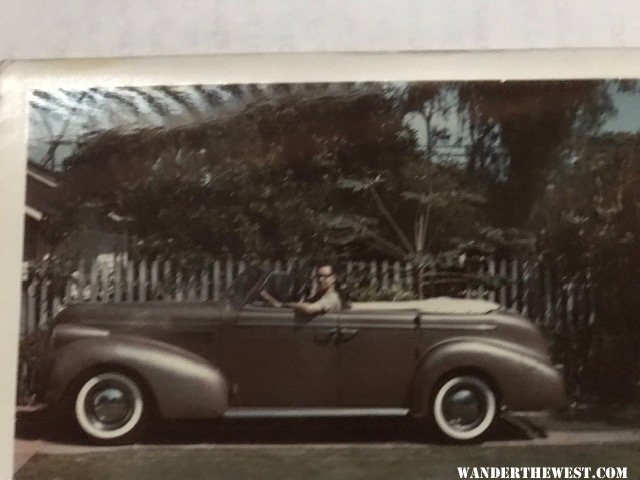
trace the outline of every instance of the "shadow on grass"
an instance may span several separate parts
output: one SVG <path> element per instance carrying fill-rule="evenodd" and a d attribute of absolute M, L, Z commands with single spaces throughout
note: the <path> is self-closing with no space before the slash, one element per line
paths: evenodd
<path fill-rule="evenodd" d="M 289 444 L 382 443 L 393 442 L 431 444 L 443 444 L 443 440 L 433 429 L 429 429 L 406 417 L 327 417 L 323 418 L 277 418 L 164 421 L 148 429 L 141 442 L 145 444 L 166 445 L 183 445 L 208 443 L 236 445 L 247 444 Z M 30 412 L 19 412 L 16 421 L 16 438 L 27 440 L 39 439 L 58 443 L 75 444 L 83 442 L 68 424 L 56 420 L 53 412 L 44 409 Z M 497 420 L 489 438 L 493 440 L 524 440 L 544 435 L 540 428 L 528 422 L 519 421 L 507 416 Z"/>
<path fill-rule="evenodd" d="M 559 417 L 562 420 L 571 422 L 598 423 L 614 427 L 618 427 L 627 429 L 632 428 L 636 429 L 640 428 L 640 403 L 636 402 L 632 403 L 616 404 L 598 403 L 578 405 L 561 413 Z"/>

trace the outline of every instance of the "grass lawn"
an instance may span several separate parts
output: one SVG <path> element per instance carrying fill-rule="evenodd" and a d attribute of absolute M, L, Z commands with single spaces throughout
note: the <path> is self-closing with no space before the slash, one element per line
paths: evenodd
<path fill-rule="evenodd" d="M 640 444 L 607 444 L 576 446 L 542 446 L 504 447 L 420 445 L 395 448 L 393 446 L 326 448 L 311 447 L 217 448 L 181 449 L 160 447 L 151 449 L 142 448 L 74 455 L 51 455 L 37 454 L 15 475 L 17 480 L 166 480 L 186 479 L 190 480 L 241 479 L 361 479 L 365 480 L 388 479 L 458 479 L 456 466 L 603 466 L 628 467 L 628 479 L 640 479 Z"/>

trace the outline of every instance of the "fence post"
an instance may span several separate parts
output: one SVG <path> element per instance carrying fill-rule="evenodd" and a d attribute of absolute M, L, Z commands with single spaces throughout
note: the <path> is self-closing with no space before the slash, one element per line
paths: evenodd
<path fill-rule="evenodd" d="M 504 258 L 499 261 L 499 277 L 500 282 L 499 295 L 499 302 L 504 308 L 508 307 L 507 288 L 507 281 L 506 283 L 507 275 L 507 266 L 506 261 Z"/>
<path fill-rule="evenodd" d="M 201 271 L 201 278 L 200 301 L 207 301 L 209 298 L 209 288 L 210 284 L 209 279 L 209 270 L 207 265 L 205 263 L 205 267 Z"/>
<path fill-rule="evenodd" d="M 419 292 L 415 292 L 414 288 L 413 267 L 413 266 L 410 261 L 405 264 L 405 286 L 407 290 L 414 291 L 414 293 L 418 293 Z"/>
<path fill-rule="evenodd" d="M 213 299 L 216 301 L 220 299 L 221 281 L 221 271 L 220 260 L 216 259 L 213 264 L 212 271 L 213 295 Z"/>
<path fill-rule="evenodd" d="M 117 254 L 115 260 L 114 269 L 115 267 L 114 274 L 114 302 L 121 302 L 122 300 L 122 254 Z"/>
<path fill-rule="evenodd" d="M 547 328 L 551 324 L 555 316 L 555 307 L 553 286 L 553 282 L 551 268 L 547 265 L 543 263 L 544 269 L 544 300 L 545 304 L 544 317 L 544 324 Z"/>
<path fill-rule="evenodd" d="M 403 289 L 402 278 L 401 266 L 400 262 L 396 260 L 393 264 L 393 286 L 399 289 Z"/>
<path fill-rule="evenodd" d="M 175 289 L 175 285 L 172 286 L 172 262 L 168 259 L 163 262 L 162 289 L 161 295 L 163 299 L 167 299 L 174 300 L 174 295 Z"/>
<path fill-rule="evenodd" d="M 520 301 L 519 310 L 522 315 L 526 317 L 530 316 L 529 302 L 529 298 L 531 275 L 531 268 L 528 260 L 525 260 L 520 271 L 522 276 L 522 289 L 519 296 Z"/>
<path fill-rule="evenodd" d="M 521 274 L 519 260 L 516 256 L 511 262 L 510 267 L 511 274 L 510 279 L 511 286 L 510 299 L 510 307 L 517 311 L 521 311 L 520 286 L 521 278 Z"/>
<path fill-rule="evenodd" d="M 465 274 L 463 272 L 463 275 L 465 275 L 464 280 L 464 296 L 467 300 L 475 297 L 473 296 L 478 294 L 475 290 L 474 279 L 471 278 Z M 464 263 L 461 264 L 464 265 Z"/>
<path fill-rule="evenodd" d="M 139 268 L 138 275 L 139 279 L 138 284 L 138 302 L 145 302 L 147 299 L 147 266 L 146 259 L 142 259 L 139 263 Z"/>
<path fill-rule="evenodd" d="M 483 278 L 486 266 L 486 258 L 482 258 L 482 259 L 478 272 L 478 276 L 480 280 L 479 283 L 477 291 L 477 298 L 484 300 L 485 298 L 485 288 Z"/>
<path fill-rule="evenodd" d="M 78 291 L 78 301 L 83 301 L 87 300 L 87 295 L 85 295 L 86 291 L 87 283 L 86 272 L 86 268 L 84 260 L 80 260 L 78 266 L 78 286 L 77 284 Z"/>
<path fill-rule="evenodd" d="M 64 288 L 63 304 L 68 304 L 74 300 L 78 300 L 73 298 L 72 297 L 72 290 L 74 283 L 77 289 L 78 288 L 77 284 L 77 280 L 72 277 L 66 280 Z"/>
<path fill-rule="evenodd" d="M 227 290 L 231 287 L 233 280 L 233 261 L 231 258 L 227 258 L 226 262 L 225 277 L 225 286 Z"/>
<path fill-rule="evenodd" d="M 132 259 L 128 259 L 127 264 L 126 280 L 127 286 L 127 302 L 134 302 L 134 262 Z"/>
<path fill-rule="evenodd" d="M 383 290 L 388 290 L 390 287 L 389 268 L 389 264 L 387 260 L 383 260 L 381 264 L 381 286 Z"/>
<path fill-rule="evenodd" d="M 349 260 L 346 264 L 345 271 L 346 277 L 342 280 L 343 284 L 348 285 L 353 285 L 352 281 L 353 275 L 353 270 L 354 266 L 353 262 Z"/>
<path fill-rule="evenodd" d="M 51 281 L 47 279 L 43 279 L 40 283 L 39 302 L 39 314 L 38 327 L 42 327 L 48 321 L 49 313 L 48 296 L 48 292 Z"/>
<path fill-rule="evenodd" d="M 21 290 L 21 312 L 20 335 L 21 337 L 29 333 L 29 325 L 28 321 L 29 309 L 29 286 L 24 283 L 23 282 Z"/>
<path fill-rule="evenodd" d="M 105 302 L 109 301 L 111 284 L 109 277 L 110 273 L 106 267 L 102 266 L 99 271 L 99 276 L 100 282 L 99 280 L 101 290 L 100 301 Z"/>
<path fill-rule="evenodd" d="M 96 259 L 91 260 L 90 275 L 90 298 L 92 302 L 96 302 L 98 295 L 98 267 Z"/>
<path fill-rule="evenodd" d="M 39 282 L 35 277 L 27 289 L 27 294 L 28 298 L 27 305 L 28 303 L 27 316 L 27 333 L 31 333 L 35 329 L 36 323 L 36 294 Z"/>
<path fill-rule="evenodd" d="M 490 257 L 488 261 L 488 273 L 491 277 L 495 278 L 496 272 L 496 263 L 494 258 Z M 488 297 L 490 301 L 495 301 L 496 299 L 496 291 L 495 287 L 492 286 L 492 287 L 489 291 Z"/>
<path fill-rule="evenodd" d="M 371 287 L 375 287 L 378 285 L 377 272 L 377 264 L 375 261 L 371 261 L 369 265 L 369 282 Z"/>
<path fill-rule="evenodd" d="M 184 301 L 185 297 L 183 289 L 183 276 L 182 269 L 176 266 L 175 285 L 176 294 L 175 295 L 175 301 Z"/>
<path fill-rule="evenodd" d="M 187 299 L 191 301 L 196 300 L 197 296 L 197 291 L 196 278 L 195 276 L 192 272 L 189 276 L 188 281 L 187 295 Z"/>
<path fill-rule="evenodd" d="M 150 277 L 151 284 L 150 293 L 150 299 L 155 300 L 158 298 L 159 286 L 159 266 L 160 262 L 158 258 L 156 258 L 151 262 Z"/>

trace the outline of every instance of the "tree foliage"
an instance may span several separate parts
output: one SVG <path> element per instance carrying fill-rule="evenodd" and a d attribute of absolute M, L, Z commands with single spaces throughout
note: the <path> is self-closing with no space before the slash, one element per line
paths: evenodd
<path fill-rule="evenodd" d="M 128 232 L 139 238 L 144 252 L 161 254 L 171 250 L 281 258 L 299 255 L 328 255 L 393 256 L 399 258 L 425 253 L 428 246 L 441 250 L 449 246 L 448 238 L 468 235 L 476 227 L 475 208 L 483 199 L 478 187 L 464 175 L 464 169 L 454 165 L 435 165 L 423 159 L 409 135 L 402 135 L 404 115 L 392 92 L 381 86 L 347 84 L 330 92 L 318 89 L 267 100 L 261 97 L 234 114 L 208 122 L 168 130 L 147 129 L 127 134 L 111 131 L 86 138 L 66 162 L 67 190 L 76 202 L 91 202 L 104 214 L 111 212 L 126 220 Z"/>
<path fill-rule="evenodd" d="M 596 332 L 587 338 L 581 352 L 583 373 L 590 378 L 592 388 L 607 389 L 612 396 L 627 394 L 635 385 L 640 357 L 637 346 L 640 339 L 640 304 L 637 293 L 640 288 L 640 159 L 640 139 L 636 136 L 619 134 L 604 136 L 593 140 L 586 145 L 580 157 L 571 162 L 565 162 L 554 169 L 544 193 L 534 209 L 533 224 L 537 231 L 541 250 L 554 259 L 566 278 L 587 272 L 595 300 Z"/>
<path fill-rule="evenodd" d="M 555 81 L 525 82 L 512 81 L 508 82 L 475 82 L 464 84 L 460 89 L 461 102 L 471 111 L 470 119 L 473 129 L 500 136 L 500 147 L 504 148 L 508 158 L 508 169 L 505 181 L 496 184 L 493 192 L 495 204 L 501 207 L 495 220 L 503 227 L 521 227 L 527 225 L 530 211 L 545 185 L 549 169 L 558 163 L 566 153 L 568 145 L 577 133 L 583 136 L 594 132 L 613 110 L 606 82 L 598 81 Z M 485 148 L 481 148 L 482 156 L 491 155 Z M 485 147 L 485 135 L 479 147 Z"/>

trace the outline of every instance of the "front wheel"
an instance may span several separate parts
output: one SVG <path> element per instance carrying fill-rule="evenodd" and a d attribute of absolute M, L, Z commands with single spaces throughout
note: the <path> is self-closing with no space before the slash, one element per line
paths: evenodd
<path fill-rule="evenodd" d="M 96 374 L 80 383 L 72 399 L 73 416 L 76 424 L 84 435 L 91 441 L 98 444 L 116 444 L 129 443 L 137 437 L 141 430 L 147 407 L 142 390 L 139 384 L 129 376 L 119 372 L 108 371 Z"/>
<path fill-rule="evenodd" d="M 459 442 L 470 442 L 478 439 L 488 431 L 496 417 L 497 411 L 496 395 L 486 381 L 476 376 L 470 375 L 463 375 L 454 377 L 444 382 L 436 392 L 432 405 L 433 419 L 440 432 L 450 439 Z"/>

